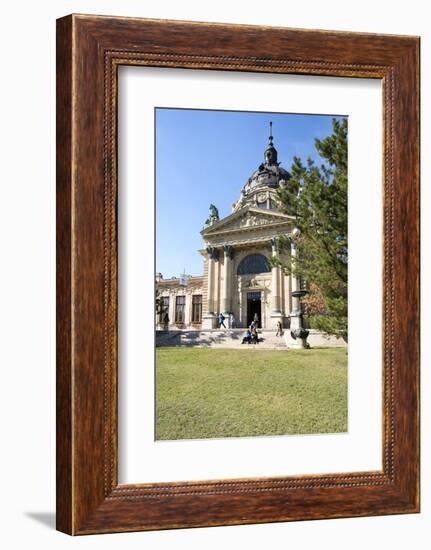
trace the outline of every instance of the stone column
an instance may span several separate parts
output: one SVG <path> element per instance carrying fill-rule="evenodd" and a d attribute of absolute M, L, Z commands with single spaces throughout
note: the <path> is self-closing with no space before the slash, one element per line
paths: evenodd
<path fill-rule="evenodd" d="M 229 315 L 231 311 L 231 275 L 232 265 L 233 251 L 233 247 L 229 245 L 224 245 L 224 259 L 223 282 L 222 293 L 221 310 L 227 321 L 229 319 Z"/>
<path fill-rule="evenodd" d="M 191 323 L 192 311 L 192 295 L 190 292 L 186 292 L 185 297 L 185 314 L 184 312 L 185 318 L 185 322 L 186 328 L 190 327 Z"/>
<path fill-rule="evenodd" d="M 272 277 L 271 300 L 271 315 L 276 314 L 281 314 L 280 303 L 280 268 L 277 266 L 272 266 Z M 278 243 L 275 238 L 271 240 L 272 248 L 272 255 L 275 259 L 278 255 Z"/>
<path fill-rule="evenodd" d="M 169 324 L 172 328 L 176 328 L 175 323 L 175 318 L 176 298 L 176 294 L 174 293 L 170 293 L 169 296 L 169 311 L 168 315 L 169 319 Z"/>
<path fill-rule="evenodd" d="M 212 329 L 216 327 L 216 316 L 214 310 L 214 298 L 215 276 L 215 263 L 218 258 L 218 251 L 213 247 L 207 247 L 208 261 L 208 265 L 207 282 L 208 286 L 207 297 L 207 313 L 203 316 L 202 327 L 204 329 Z"/>
<path fill-rule="evenodd" d="M 285 276 L 282 269 L 279 269 L 279 275 L 280 295 L 280 309 L 283 316 L 284 318 L 285 314 Z"/>
<path fill-rule="evenodd" d="M 276 328 L 279 320 L 283 325 L 283 317 L 280 305 L 281 294 L 280 291 L 280 268 L 277 266 L 273 266 L 272 269 L 271 297 L 271 307 L 270 322 L 271 328 Z M 275 259 L 278 255 L 279 249 L 279 243 L 276 237 L 271 240 L 272 248 L 272 255 Z"/>

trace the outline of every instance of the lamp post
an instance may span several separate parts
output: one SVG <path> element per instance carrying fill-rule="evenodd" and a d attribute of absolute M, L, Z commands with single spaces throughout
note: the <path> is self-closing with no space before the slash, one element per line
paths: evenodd
<path fill-rule="evenodd" d="M 292 299 L 292 310 L 290 314 L 290 338 L 287 342 L 287 347 L 294 349 L 304 349 L 308 347 L 306 340 L 310 332 L 303 327 L 303 314 L 301 300 L 308 292 L 307 290 L 301 288 L 300 278 L 294 275 L 292 278 L 292 289 L 291 293 Z M 295 241 L 291 239 L 291 259 L 292 265 L 294 268 L 296 260 L 297 253 Z M 296 237 L 300 235 L 300 230 L 296 228 L 292 233 L 293 237 Z"/>
<path fill-rule="evenodd" d="M 292 298 L 297 299 L 298 306 L 297 311 L 293 310 L 291 314 L 291 319 L 290 334 L 292 339 L 290 343 L 289 342 L 289 347 L 294 348 L 299 348 L 304 349 L 308 347 L 306 340 L 310 332 L 303 327 L 303 313 L 301 299 L 309 292 L 305 290 L 296 290 L 291 292 Z"/>

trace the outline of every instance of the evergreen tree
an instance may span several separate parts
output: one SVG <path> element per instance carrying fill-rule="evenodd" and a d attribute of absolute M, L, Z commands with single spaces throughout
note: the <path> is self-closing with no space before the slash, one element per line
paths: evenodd
<path fill-rule="evenodd" d="M 284 270 L 311 283 L 310 292 L 312 297 L 313 292 L 319 293 L 324 304 L 321 312 L 313 315 L 312 326 L 328 334 L 340 336 L 347 340 L 348 333 L 347 318 L 348 259 L 347 194 L 347 119 L 333 119 L 332 123 L 333 129 L 332 134 L 323 140 L 315 139 L 315 147 L 323 162 L 318 166 L 309 158 L 305 164 L 298 157 L 294 158 L 291 171 L 292 177 L 278 193 L 278 208 L 285 213 L 295 216 L 295 225 L 301 231 L 294 241 L 297 247 L 297 261 L 293 267 L 281 264 Z"/>

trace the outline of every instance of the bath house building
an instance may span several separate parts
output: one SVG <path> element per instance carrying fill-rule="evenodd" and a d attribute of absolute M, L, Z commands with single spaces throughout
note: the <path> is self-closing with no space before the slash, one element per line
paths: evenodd
<path fill-rule="evenodd" d="M 279 236 L 290 236 L 294 228 L 293 218 L 277 210 L 275 198 L 278 188 L 289 184 L 290 174 L 278 163 L 278 154 L 273 142 L 272 131 L 270 131 L 269 142 L 264 152 L 264 160 L 242 187 L 237 201 L 233 204 L 231 214 L 219 220 L 217 208 L 211 205 L 210 214 L 201 232 L 203 269 L 203 275 L 164 279 L 161 273 L 156 274 L 156 324 L 158 329 L 212 329 L 218 326 L 217 319 L 220 312 L 226 317 L 226 326 L 233 315 L 236 328 L 248 326 L 257 313 L 260 328 L 274 328 L 280 320 L 286 327 L 290 314 L 298 308 L 297 299 L 291 297 L 292 290 L 296 289 L 296 280 L 284 274 L 280 268 L 269 264 L 269 257 L 278 256 L 284 261 L 289 261 L 292 253 L 291 246 L 279 247 Z"/>

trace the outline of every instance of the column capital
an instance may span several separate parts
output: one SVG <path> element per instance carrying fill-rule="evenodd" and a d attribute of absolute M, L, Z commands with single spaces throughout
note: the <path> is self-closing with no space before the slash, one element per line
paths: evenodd
<path fill-rule="evenodd" d="M 280 241 L 278 237 L 274 236 L 275 237 L 271 238 L 271 243 L 273 255 L 275 255 L 279 253 L 280 249 Z"/>
<path fill-rule="evenodd" d="M 232 245 L 224 245 L 224 256 L 232 260 L 234 255 L 234 249 Z"/>
<path fill-rule="evenodd" d="M 217 261 L 219 258 L 219 250 L 214 247 L 209 246 L 209 247 L 206 248 L 207 253 L 210 259 Z"/>

